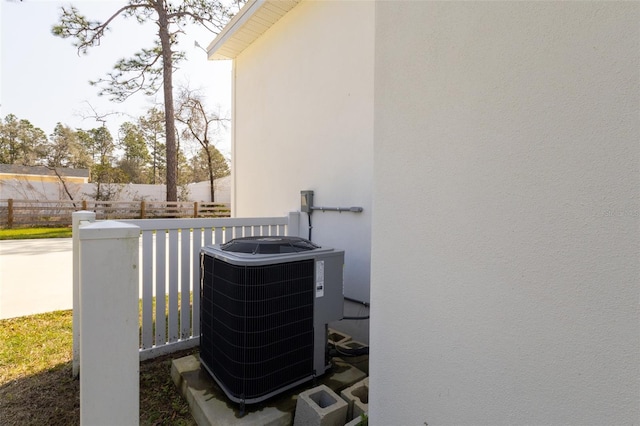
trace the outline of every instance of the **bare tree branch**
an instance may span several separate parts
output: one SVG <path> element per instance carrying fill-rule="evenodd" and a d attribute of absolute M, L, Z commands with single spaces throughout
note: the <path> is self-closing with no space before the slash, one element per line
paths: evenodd
<path fill-rule="evenodd" d="M 113 111 L 101 114 L 97 111 L 91 103 L 87 101 L 83 101 L 85 102 L 93 114 L 85 115 L 80 115 L 84 120 L 88 119 L 92 119 L 104 125 L 107 121 L 107 117 L 115 115 L 121 115 L 124 113 Z"/>
<path fill-rule="evenodd" d="M 68 188 L 64 179 L 58 171 L 56 167 L 46 166 L 44 166 L 48 169 L 53 171 L 62 185 L 65 192 L 69 198 L 73 203 L 72 203 L 75 209 L 77 207 L 74 201 L 74 199 Z"/>
<path fill-rule="evenodd" d="M 200 94 L 187 88 L 181 88 L 179 96 L 179 100 L 176 113 L 176 120 L 185 126 L 183 133 L 184 138 L 197 141 L 200 145 L 203 153 L 206 158 L 210 188 L 210 195 L 211 201 L 215 201 L 215 190 L 214 181 L 218 178 L 223 177 L 224 173 L 228 173 L 228 166 L 225 160 L 210 139 L 210 132 L 218 130 L 220 125 L 224 126 L 225 119 L 220 119 L 219 114 L 207 112 L 204 102 Z M 220 164 L 221 157 L 224 164 Z"/>

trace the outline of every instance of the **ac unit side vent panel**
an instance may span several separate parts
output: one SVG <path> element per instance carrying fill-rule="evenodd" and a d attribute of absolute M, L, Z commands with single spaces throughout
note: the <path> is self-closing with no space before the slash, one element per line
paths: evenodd
<path fill-rule="evenodd" d="M 234 265 L 205 254 L 203 261 L 201 325 L 202 329 L 200 353 L 202 363 L 206 367 L 230 398 L 240 401 L 257 401 L 288 385 L 312 376 L 314 372 L 314 259 L 257 266 Z"/>

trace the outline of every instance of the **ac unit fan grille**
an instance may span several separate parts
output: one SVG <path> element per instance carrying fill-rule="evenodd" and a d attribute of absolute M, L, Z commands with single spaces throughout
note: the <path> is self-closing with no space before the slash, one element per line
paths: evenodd
<path fill-rule="evenodd" d="M 230 395 L 242 400 L 256 399 L 313 374 L 314 342 L 313 338 L 314 292 L 314 260 L 308 260 L 262 266 L 237 266 L 205 255 L 202 302 L 201 360 Z"/>

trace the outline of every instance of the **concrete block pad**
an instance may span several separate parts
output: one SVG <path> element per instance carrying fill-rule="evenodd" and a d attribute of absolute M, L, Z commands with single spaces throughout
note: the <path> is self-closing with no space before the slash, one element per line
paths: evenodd
<path fill-rule="evenodd" d="M 362 380 L 368 376 L 365 373 L 357 368 L 354 367 L 349 363 L 340 358 L 333 358 L 332 363 L 332 367 L 329 374 L 326 374 L 320 378 L 319 383 L 326 385 L 338 394 L 343 390 Z"/>
<path fill-rule="evenodd" d="M 351 340 L 351 336 L 348 335 L 331 328 L 329 328 L 327 334 L 328 343 L 331 347 L 335 347 L 337 344 L 344 343 L 350 340 Z"/>
<path fill-rule="evenodd" d="M 348 410 L 348 420 L 359 418 L 364 413 L 368 413 L 368 401 L 369 379 L 367 378 L 357 383 L 342 391 L 340 395 L 349 405 Z"/>
<path fill-rule="evenodd" d="M 281 426 L 291 426 L 296 408 L 298 393 L 312 386 L 312 382 L 297 389 L 293 389 L 273 399 L 257 405 L 248 405 L 244 416 L 239 415 L 239 405 L 230 402 L 224 393 L 209 375 L 202 368 L 197 354 L 172 360 L 171 375 L 173 380 L 180 392 L 187 401 L 190 407 L 192 415 L 199 426 Z M 360 381 L 366 377 L 365 373 L 339 358 L 333 358 L 331 371 L 318 378 L 319 383 L 327 386 L 337 393 Z"/>
<path fill-rule="evenodd" d="M 344 425 L 345 426 L 361 426 L 362 424 L 362 418 L 360 417 L 356 417 Z"/>
<path fill-rule="evenodd" d="M 238 405 L 230 402 L 206 372 L 201 369 L 199 359 L 193 355 L 173 360 L 171 370 L 172 379 L 189 404 L 193 416 L 198 425 L 237 426 L 290 426 L 292 419 L 292 412 L 277 406 L 263 406 L 255 411 L 248 410 L 244 416 L 240 416 Z"/>
<path fill-rule="evenodd" d="M 211 377 L 200 366 L 200 361 L 197 355 L 190 355 L 185 357 L 173 360 L 171 366 L 171 376 L 179 391 L 188 402 L 195 421 L 201 426 L 223 426 L 227 425 L 242 426 L 290 426 L 293 422 L 293 415 L 295 411 L 299 392 L 309 388 L 312 384 L 301 386 L 272 399 L 256 405 L 247 405 L 245 416 L 240 416 L 238 404 L 231 403 L 224 393 Z M 339 358 L 333 358 L 331 371 L 318 378 L 319 383 L 327 386 L 337 393 L 367 377 L 365 373 Z"/>
<path fill-rule="evenodd" d="M 298 395 L 294 420 L 294 426 L 344 426 L 349 405 L 326 385 L 321 385 L 303 392 Z"/>

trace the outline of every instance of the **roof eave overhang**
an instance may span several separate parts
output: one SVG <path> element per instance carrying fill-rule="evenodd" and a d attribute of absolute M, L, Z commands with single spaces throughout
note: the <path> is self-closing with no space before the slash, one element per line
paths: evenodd
<path fill-rule="evenodd" d="M 249 0 L 243 7 L 208 46 L 207 51 L 209 60 L 215 60 L 234 59 L 282 17 L 297 5 L 302 0 Z"/>

